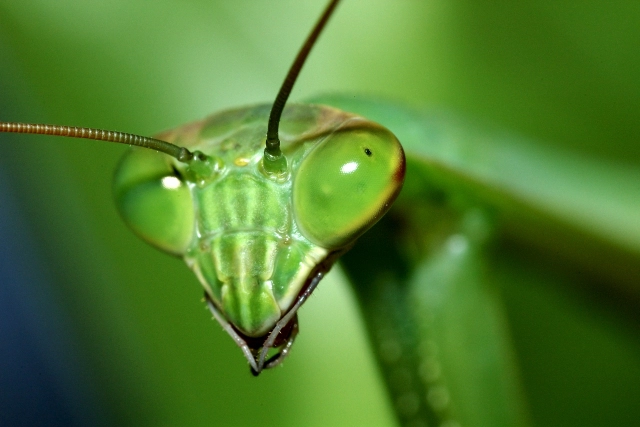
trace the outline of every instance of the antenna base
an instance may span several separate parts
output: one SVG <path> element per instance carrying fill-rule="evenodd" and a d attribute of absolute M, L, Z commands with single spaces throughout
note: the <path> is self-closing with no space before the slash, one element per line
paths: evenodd
<path fill-rule="evenodd" d="M 264 152 L 263 161 L 263 166 L 264 170 L 269 177 L 273 177 L 280 178 L 286 175 L 288 171 L 288 167 L 286 158 L 279 148 L 277 149 L 277 153 L 275 154 L 270 153 L 268 148 L 265 148 Z"/>

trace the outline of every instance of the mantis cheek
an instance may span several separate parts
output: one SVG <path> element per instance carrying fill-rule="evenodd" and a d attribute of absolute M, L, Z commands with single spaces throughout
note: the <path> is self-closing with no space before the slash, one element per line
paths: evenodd
<path fill-rule="evenodd" d="M 401 189 L 404 177 L 405 161 L 404 153 L 399 143 L 393 134 L 385 128 L 359 118 L 347 121 L 312 150 L 302 162 L 294 181 L 293 200 L 297 223 L 305 236 L 315 243 L 325 248 L 334 249 L 347 246 L 377 222 L 386 212 Z"/>
<path fill-rule="evenodd" d="M 169 159 L 166 155 L 148 150 L 133 149 L 122 160 L 116 172 L 114 183 L 114 191 L 117 207 L 126 224 L 140 237 L 157 248 L 175 255 L 182 255 L 187 249 L 194 238 L 195 214 L 190 189 L 172 167 Z"/>

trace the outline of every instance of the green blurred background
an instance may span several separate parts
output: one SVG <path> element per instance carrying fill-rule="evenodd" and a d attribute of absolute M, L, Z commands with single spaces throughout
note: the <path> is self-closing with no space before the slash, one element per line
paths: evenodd
<path fill-rule="evenodd" d="M 42 424 L 235 425 L 393 425 L 394 418 L 367 344 L 352 294 L 336 270 L 300 312 L 301 334 L 286 366 L 253 379 L 239 351 L 205 311 L 198 283 L 182 262 L 153 250 L 130 233 L 118 217 L 111 199 L 111 174 L 125 147 L 94 142 L 5 135 L 1 137 L 2 253 L 5 268 L 1 286 L 3 343 L 0 377 L 0 409 L 8 422 L 19 420 Z M 344 0 L 304 69 L 292 96 L 293 100 L 324 92 L 371 94 L 413 105 L 451 111 L 591 157 L 640 166 L 640 25 L 640 5 L 636 2 L 493 2 L 491 6 L 462 1 Z M 43 122 L 106 128 L 149 135 L 225 108 L 271 100 L 299 46 L 324 5 L 324 1 L 92 1 L 0 2 L 0 113 L 3 120 Z M 562 403 L 536 416 L 546 426 Z M 545 354 L 545 348 L 531 348 L 530 358 Z M 613 414 L 626 410 L 612 403 L 606 408 Z M 639 354 L 634 346 L 623 358 L 632 359 Z"/>

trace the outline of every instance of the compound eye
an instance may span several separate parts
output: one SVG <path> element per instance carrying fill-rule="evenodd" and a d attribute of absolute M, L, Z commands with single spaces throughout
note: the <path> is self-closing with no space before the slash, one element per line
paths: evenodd
<path fill-rule="evenodd" d="M 117 207 L 126 224 L 140 237 L 157 248 L 175 255 L 181 255 L 187 250 L 193 239 L 195 222 L 193 202 L 190 190 L 172 165 L 172 159 L 163 154 L 146 149 L 133 148 L 121 161 L 116 172 L 114 183 L 114 191 Z"/>
<path fill-rule="evenodd" d="M 401 189 L 404 177 L 405 159 L 401 145 L 391 132 L 377 124 L 360 119 L 352 119 L 344 124 L 317 145 L 302 161 L 294 180 L 293 202 L 297 223 L 302 233 L 311 241 L 329 250 L 346 246 L 356 239 L 384 215 Z"/>

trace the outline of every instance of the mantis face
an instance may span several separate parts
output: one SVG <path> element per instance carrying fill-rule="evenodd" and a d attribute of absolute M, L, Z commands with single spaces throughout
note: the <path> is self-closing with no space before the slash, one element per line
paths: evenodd
<path fill-rule="evenodd" d="M 204 120 L 157 135 L 159 139 L 203 153 L 211 159 L 212 167 L 204 173 L 163 154 L 134 147 L 123 159 L 116 173 L 114 188 L 117 205 L 123 218 L 136 234 L 160 249 L 183 258 L 203 285 L 209 306 L 223 326 L 244 350 L 254 355 L 274 347 L 290 348 L 297 330 L 296 311 L 338 257 L 343 253 L 388 210 L 401 188 L 404 177 L 405 161 L 402 147 L 390 131 L 363 118 L 328 107 L 307 105 L 294 105 L 284 109 L 280 133 L 282 151 L 288 160 L 288 170 L 276 175 L 266 172 L 262 154 L 269 104 L 218 113 Z M 281 359 L 279 352 L 273 361 L 276 365 Z M 261 366 L 259 361 L 254 370 L 259 372 Z"/>

